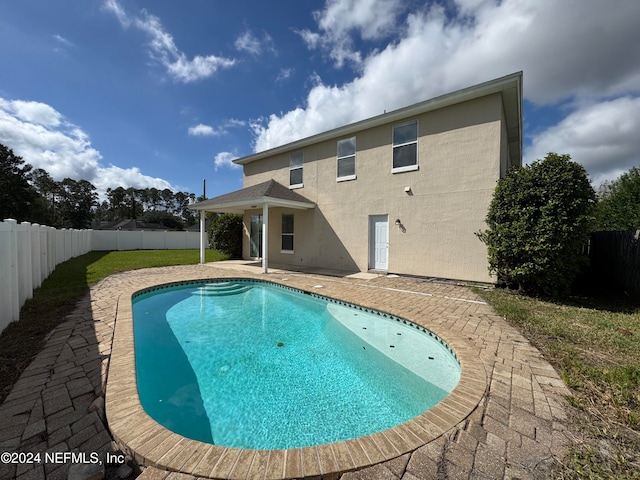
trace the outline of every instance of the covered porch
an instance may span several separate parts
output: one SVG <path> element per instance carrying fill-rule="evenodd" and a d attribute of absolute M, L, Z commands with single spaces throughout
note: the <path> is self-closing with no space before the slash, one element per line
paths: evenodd
<path fill-rule="evenodd" d="M 263 273 L 268 273 L 269 232 L 268 228 L 269 218 L 269 209 L 275 207 L 282 207 L 303 210 L 313 209 L 316 205 L 301 195 L 293 191 L 274 180 L 270 180 L 265 182 L 238 190 L 191 205 L 190 209 L 200 211 L 200 264 L 204 263 L 206 242 L 205 212 L 230 213 L 243 214 L 248 210 L 262 209 L 262 241 L 260 247 L 261 268 Z"/>

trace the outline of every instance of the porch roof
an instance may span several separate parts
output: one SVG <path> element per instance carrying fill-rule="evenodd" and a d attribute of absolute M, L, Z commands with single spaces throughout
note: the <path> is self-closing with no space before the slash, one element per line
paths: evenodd
<path fill-rule="evenodd" d="M 315 207 L 316 204 L 272 179 L 265 182 L 241 189 L 193 204 L 189 208 L 193 210 L 218 212 L 225 213 L 242 213 L 246 210 L 260 208 L 265 205 L 272 207 L 285 207 L 297 209 L 310 209 Z"/>

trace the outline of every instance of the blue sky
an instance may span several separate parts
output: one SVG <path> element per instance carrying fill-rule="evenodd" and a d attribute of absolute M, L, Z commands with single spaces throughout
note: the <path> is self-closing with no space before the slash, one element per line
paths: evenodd
<path fill-rule="evenodd" d="M 102 194 L 109 186 L 168 188 L 202 194 L 202 180 L 206 177 L 208 198 L 242 187 L 241 169 L 231 163 L 232 159 L 521 70 L 524 74 L 524 160 L 526 164 L 550 152 L 567 153 L 586 167 L 594 186 L 640 164 L 640 33 L 640 3 L 636 0 L 603 0 L 417 0 L 295 0 L 265 1 L 163 0 L 24 0 L 0 3 L 0 141 L 36 168 L 45 168 L 57 181 L 67 177 L 90 180 Z"/>

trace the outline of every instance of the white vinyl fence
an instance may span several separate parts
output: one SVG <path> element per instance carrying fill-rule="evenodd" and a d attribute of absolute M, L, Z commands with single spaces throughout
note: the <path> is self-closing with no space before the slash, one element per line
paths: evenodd
<path fill-rule="evenodd" d="M 8 324 L 19 319 L 20 309 L 28 299 L 32 298 L 34 289 L 40 286 L 57 265 L 71 258 L 93 251 L 156 249 L 199 249 L 200 232 L 132 231 L 108 231 L 59 229 L 26 222 L 18 223 L 14 220 L 9 219 L 0 222 L 0 334 Z"/>
<path fill-rule="evenodd" d="M 92 251 L 132 250 L 198 249 L 200 244 L 200 233 L 191 231 L 131 231 L 115 230 L 94 230 L 92 238 Z"/>
<path fill-rule="evenodd" d="M 26 222 L 19 223 L 11 219 L 0 222 L 0 332 L 12 321 L 18 320 L 21 306 L 33 295 L 33 290 L 41 285 L 58 264 L 76 256 L 89 252 L 91 248 L 91 230 L 81 230 L 59 229 Z"/>

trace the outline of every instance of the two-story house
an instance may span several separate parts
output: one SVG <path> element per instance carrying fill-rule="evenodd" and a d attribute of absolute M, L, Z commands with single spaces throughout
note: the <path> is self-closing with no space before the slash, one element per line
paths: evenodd
<path fill-rule="evenodd" d="M 243 169 L 243 189 L 192 205 L 195 210 L 242 213 L 244 217 L 243 258 L 262 259 L 265 273 L 269 262 L 294 268 L 302 266 L 358 271 L 372 270 L 393 273 L 483 282 L 490 282 L 486 247 L 474 233 L 486 228 L 485 220 L 496 184 L 509 167 L 522 164 L 522 72 L 519 72 L 248 156 L 235 160 Z"/>

